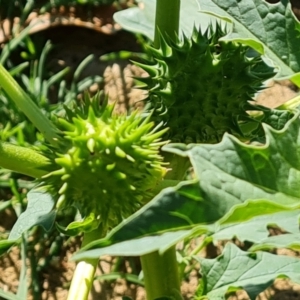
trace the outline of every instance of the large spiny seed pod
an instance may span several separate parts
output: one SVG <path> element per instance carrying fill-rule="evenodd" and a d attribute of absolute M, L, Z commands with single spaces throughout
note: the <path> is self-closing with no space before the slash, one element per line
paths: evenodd
<path fill-rule="evenodd" d="M 220 41 L 226 34 L 217 23 L 216 28 L 210 27 L 203 33 L 199 30 L 194 29 L 192 37 L 174 41 L 161 37 L 159 49 L 148 47 L 153 60 L 138 65 L 148 72 L 149 77 L 143 78 L 137 78 L 141 84 L 141 88 L 149 90 L 149 95 L 147 100 L 149 112 L 153 110 L 152 115 L 156 122 L 164 122 L 170 129 L 167 133 L 169 139 L 173 142 L 207 142 L 211 143 L 218 142 L 226 131 L 239 136 L 244 136 L 239 125 L 252 120 L 248 112 L 252 110 L 258 111 L 262 108 L 249 103 L 256 92 L 262 89 L 264 81 L 274 76 L 274 71 L 261 59 L 260 55 L 247 46 L 240 43 Z"/>
<path fill-rule="evenodd" d="M 129 216 L 138 209 L 150 198 L 152 190 L 164 176 L 166 170 L 158 149 L 167 142 L 160 142 L 160 138 L 167 130 L 158 131 L 159 126 L 155 127 L 153 122 L 149 122 L 149 118 L 143 118 L 136 112 L 128 116 L 113 115 L 113 107 L 106 102 L 100 107 L 98 102 L 87 98 L 81 107 L 77 107 L 75 111 L 67 110 L 67 119 L 61 118 L 57 119 L 58 126 L 61 130 L 61 151 L 55 151 L 53 160 L 58 169 L 46 175 L 43 179 L 48 190 L 58 198 L 57 207 L 61 209 L 74 205 L 79 211 L 84 220 L 92 218 L 92 229 L 100 224 L 104 230 L 114 226 L 124 218 Z"/>

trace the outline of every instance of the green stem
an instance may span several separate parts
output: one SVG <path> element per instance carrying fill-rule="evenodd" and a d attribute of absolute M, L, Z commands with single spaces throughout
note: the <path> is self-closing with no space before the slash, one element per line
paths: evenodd
<path fill-rule="evenodd" d="M 177 265 L 176 252 L 175 246 L 173 246 L 162 254 L 157 251 L 141 256 L 141 262 L 144 275 L 145 287 L 147 296 L 147 300 L 152 300 L 163 297 L 168 297 L 174 299 L 181 299 L 180 292 L 180 287 L 179 270 Z M 167 36 L 174 40 L 178 36 L 180 11 L 180 0 L 157 0 L 156 6 L 155 29 L 154 47 L 159 48 L 160 44 L 160 35 Z M 171 176 L 167 178 L 170 180 L 181 180 L 181 176 L 180 172 L 173 172 Z"/>
<path fill-rule="evenodd" d="M 71 285 L 69 291 L 67 300 L 87 300 L 90 291 L 93 283 L 95 273 L 99 259 L 97 258 L 95 259 L 85 259 L 79 262 L 76 267 L 72 280 Z M 83 238 L 82 247 L 83 247 L 91 242 L 100 238 L 101 234 L 98 229 L 88 233 L 85 233 Z"/>
<path fill-rule="evenodd" d="M 44 115 L 38 107 L 25 92 L 13 78 L 5 68 L 0 64 L 0 85 L 10 98 L 18 107 L 28 118 L 34 125 L 44 136 L 47 141 L 54 146 L 57 146 L 58 140 L 57 130 L 50 120 Z"/>
<path fill-rule="evenodd" d="M 156 6 L 155 29 L 155 33 L 154 44 L 157 49 L 160 43 L 160 33 L 163 35 L 167 35 L 174 40 L 178 34 L 179 28 L 180 6 L 180 0 L 157 0 Z"/>
<path fill-rule="evenodd" d="M 13 145 L 8 143 L 4 143 L 0 142 L 0 166 L 7 169 L 26 175 L 36 178 L 39 178 L 47 174 L 50 169 L 51 165 L 49 159 L 35 151 L 35 150 L 19 146 Z"/>
<path fill-rule="evenodd" d="M 300 106 L 300 97 L 298 94 L 297 96 L 289 100 L 281 105 L 277 107 L 276 108 L 276 109 L 283 110 L 293 110 Z"/>
<path fill-rule="evenodd" d="M 160 255 L 157 251 L 145 255 L 141 257 L 142 269 L 143 269 L 145 286 L 147 295 L 147 300 L 152 300 L 163 297 L 175 298 L 176 299 L 180 298 L 180 284 L 178 268 L 177 263 L 175 246 L 173 246 L 164 253 Z"/>

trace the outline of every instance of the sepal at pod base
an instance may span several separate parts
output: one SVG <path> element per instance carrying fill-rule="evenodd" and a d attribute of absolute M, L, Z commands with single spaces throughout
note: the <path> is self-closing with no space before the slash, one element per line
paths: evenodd
<path fill-rule="evenodd" d="M 159 151 L 161 146 L 168 142 L 161 140 L 167 129 L 160 130 L 160 125 L 155 127 L 154 122 L 149 122 L 149 117 L 145 118 L 135 111 L 129 115 L 117 115 L 113 113 L 114 106 L 107 103 L 107 99 L 99 106 L 98 96 L 90 99 L 87 95 L 80 105 L 71 110 L 66 108 L 66 118 L 57 118 L 56 123 L 61 132 L 59 144 L 61 148 L 43 150 L 47 152 L 52 151 L 53 162 L 57 167 L 56 171 L 51 172 L 42 178 L 44 188 L 57 198 L 56 208 L 61 209 L 73 206 L 79 211 L 83 228 L 87 231 L 92 230 L 99 226 L 104 230 L 117 225 L 121 221 L 139 209 L 143 204 L 151 199 L 151 190 L 161 181 L 167 170 Z M 70 224 L 70 230 L 75 230 L 81 223 L 75 222 Z"/>
<path fill-rule="evenodd" d="M 245 133 L 240 129 L 250 122 L 251 126 L 245 126 L 251 130 L 245 134 L 252 137 L 260 130 L 260 123 L 266 121 L 264 116 L 266 109 L 253 103 L 253 98 L 256 93 L 264 88 L 264 82 L 275 75 L 274 69 L 266 64 L 261 55 L 248 46 L 234 41 L 225 41 L 219 40 L 227 34 L 218 23 L 210 26 L 204 33 L 195 28 L 191 37 L 173 40 L 167 37 L 160 36 L 160 48 L 147 47 L 151 58 L 143 63 L 135 63 L 149 73 L 149 76 L 136 78 L 140 88 L 148 90 L 147 108 L 152 115 L 152 119 L 156 122 L 163 122 L 169 129 L 165 136 L 173 142 L 188 143 L 212 143 L 219 142 L 225 132 L 244 138 Z M 251 111 L 255 112 L 254 116 L 250 113 Z M 256 118 L 257 114 L 263 117 Z"/>

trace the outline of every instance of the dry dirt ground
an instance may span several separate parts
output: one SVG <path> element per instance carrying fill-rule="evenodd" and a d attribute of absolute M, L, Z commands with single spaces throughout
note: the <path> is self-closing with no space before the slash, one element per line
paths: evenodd
<path fill-rule="evenodd" d="M 92 30 L 90 25 L 74 27 L 67 26 L 43 28 L 42 33 L 33 33 L 40 34 L 45 38 L 49 39 L 56 45 L 58 50 L 50 53 L 49 66 L 54 72 L 65 66 L 69 66 L 74 69 L 84 57 L 92 53 L 97 57 L 107 52 L 120 50 L 124 49 L 124 45 L 130 50 L 134 51 L 139 49 L 134 37 L 127 33 L 123 32 L 112 35 L 108 31 L 113 29 L 104 22 L 105 30 Z M 145 76 L 141 70 L 126 61 L 101 62 L 96 59 L 84 70 L 82 76 L 93 75 L 103 75 L 105 82 L 101 87 L 109 96 L 110 100 L 117 103 L 116 109 L 120 111 L 124 110 L 131 106 L 142 106 L 141 100 L 146 96 L 142 92 L 133 88 L 134 82 L 132 76 Z M 40 283 L 40 299 L 46 300 L 61 300 L 66 299 L 68 287 L 76 264 L 69 259 L 80 246 L 80 238 L 73 238 L 68 240 L 64 238 L 61 242 L 61 247 L 52 257 L 45 268 L 40 270 L 37 275 Z M 103 300 L 113 299 L 118 300 L 125 295 L 137 300 L 144 300 L 145 296 L 143 288 L 130 283 L 123 279 L 118 279 L 114 282 L 96 280 L 90 298 L 92 300 L 98 299 Z M 19 283 L 18 279 L 21 266 L 19 249 L 13 248 L 10 252 L 0 258 L 0 288 L 7 291 L 16 292 Z M 298 94 L 298 90 L 289 82 L 278 83 L 274 82 L 268 82 L 269 87 L 263 93 L 259 95 L 257 101 L 262 104 L 273 107 L 285 102 Z M 300 286 L 292 284 L 287 280 L 277 280 L 272 287 L 260 295 L 256 300 L 293 300 L 300 299 Z M 182 293 L 186 299 L 192 299 L 199 279 L 199 273 L 195 269 L 182 283 Z M 16 219 L 15 214 L 10 208 L 0 213 L 0 235 L 11 229 Z M 117 258 L 109 257 L 102 257 L 96 275 L 107 274 L 114 270 Z M 137 258 L 123 260 L 118 261 L 119 266 L 118 270 L 125 272 L 133 272 L 133 265 L 136 273 L 141 269 Z M 45 239 L 30 250 L 29 258 L 35 255 L 41 260 L 48 255 L 47 240 Z M 216 247 L 210 246 L 199 255 L 209 257 L 214 257 L 220 253 L 222 245 Z M 242 292 L 230 297 L 231 300 L 248 300 L 247 295 Z M 279 253 L 286 255 L 300 255 L 297 253 L 283 249 Z M 100 86 L 93 86 L 91 90 L 95 92 Z M 30 265 L 30 259 L 26 262 Z"/>

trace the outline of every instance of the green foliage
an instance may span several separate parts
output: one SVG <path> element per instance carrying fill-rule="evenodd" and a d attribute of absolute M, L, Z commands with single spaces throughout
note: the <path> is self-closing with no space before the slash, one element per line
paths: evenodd
<path fill-rule="evenodd" d="M 261 130 L 258 120 L 251 116 L 250 111 L 273 113 L 269 110 L 249 103 L 257 92 L 263 88 L 264 81 L 274 76 L 273 69 L 264 62 L 259 54 L 254 52 L 248 46 L 235 42 L 224 42 L 219 40 L 226 35 L 219 24 L 211 26 L 204 32 L 194 29 L 192 37 L 174 41 L 160 37 L 160 48 L 147 47 L 155 64 L 150 61 L 142 64 L 136 64 L 149 73 L 148 77 L 137 78 L 143 84 L 142 88 L 148 91 L 147 108 L 156 122 L 164 122 L 170 129 L 167 136 L 172 142 L 195 143 L 205 142 L 212 143 L 220 141 L 225 131 L 240 137 L 249 136 L 257 136 L 257 132 Z M 242 131 L 241 126 L 249 126 L 248 122 L 255 128 L 246 134 Z M 260 115 L 260 121 L 265 122 L 266 118 Z M 285 117 L 285 112 L 278 113 Z"/>
<path fill-rule="evenodd" d="M 128 9 L 122 10 L 114 14 L 114 18 L 117 23 L 121 24 L 124 29 L 147 36 L 150 40 L 154 40 L 155 16 L 155 12 L 156 0 L 145 0 L 139 1 L 139 6 L 130 8 Z M 180 13 L 180 35 L 182 30 L 187 37 L 192 35 L 194 25 L 197 29 L 201 24 L 201 28 L 204 32 L 206 30 L 213 20 L 218 20 L 218 18 L 212 17 L 201 13 L 201 19 L 199 15 L 197 1 L 193 0 L 184 0 L 184 4 L 181 2 Z"/>
<path fill-rule="evenodd" d="M 184 4 L 181 8 L 181 28 L 187 36 L 191 35 L 193 24 L 197 27 L 201 24 L 201 30 L 205 31 L 210 23 L 215 23 L 215 20 L 219 20 L 230 29 L 229 34 L 221 40 L 241 42 L 248 45 L 260 53 L 265 55 L 269 61 L 279 70 L 276 77 L 289 77 L 293 82 L 299 86 L 299 81 L 298 77 L 300 56 L 298 51 L 299 37 L 299 23 L 292 11 L 288 0 L 282 0 L 275 4 L 270 4 L 263 0 L 232 1 L 212 0 L 185 0 Z M 153 39 L 155 12 L 155 0 L 142 1 L 146 8 L 132 8 L 116 13 L 114 18 L 125 28 L 134 32 L 141 32 Z"/>
<path fill-rule="evenodd" d="M 256 253 L 251 253 L 242 251 L 236 246 L 232 244 L 227 244 L 221 256 L 215 259 L 199 259 L 201 266 L 201 270 L 206 287 L 206 295 L 205 299 L 225 299 L 224 295 L 227 291 L 234 292 L 240 289 L 244 289 L 248 294 L 251 300 L 255 300 L 257 295 L 268 287 L 273 282 L 274 278 L 281 276 L 284 274 L 295 282 L 300 282 L 299 269 L 300 260 L 298 258 L 271 254 L 262 252 Z"/>
<path fill-rule="evenodd" d="M 215 239 L 230 238 L 237 232 L 240 240 L 248 239 L 252 232 L 260 230 L 270 224 L 287 225 L 282 223 L 282 218 L 297 218 L 298 213 L 292 211 L 299 206 L 299 187 L 296 183 L 300 180 L 297 164 L 300 160 L 299 153 L 299 146 L 300 126 L 299 117 L 295 116 L 282 131 L 276 131 L 265 125 L 267 144 L 258 146 L 246 145 L 229 135 L 225 136 L 222 142 L 216 145 L 191 145 L 187 147 L 172 145 L 163 146 L 165 150 L 174 152 L 181 155 L 188 155 L 200 182 L 182 184 L 177 187 L 164 190 L 147 205 L 129 219 L 112 231 L 108 237 L 93 244 L 91 248 L 106 247 L 115 243 L 144 237 L 162 234 L 167 231 L 193 228 L 192 235 L 198 230 L 202 233 L 206 231 L 215 232 Z M 143 252 L 143 239 L 135 241 L 141 246 L 131 246 L 136 256 L 138 249 Z M 288 227 L 284 226 L 285 230 L 291 230 L 291 225 L 296 230 L 295 224 L 290 219 Z M 229 230 L 234 225 L 230 235 L 221 233 L 227 226 Z M 247 223 L 241 224 L 260 214 L 261 218 L 254 219 L 245 227 Z M 249 155 L 253 158 L 260 158 L 260 164 L 254 164 Z M 281 218 L 272 215 L 287 210 Z M 179 231 L 178 236 L 182 237 L 184 232 Z M 237 226 L 242 226 L 241 230 L 237 231 Z M 169 246 L 166 238 L 165 247 Z M 209 225 L 217 221 L 214 226 Z M 194 225 L 200 225 L 199 229 Z M 172 239 L 177 240 L 173 235 Z M 271 174 L 271 170 L 276 173 Z M 106 249 L 107 254 L 110 249 Z M 290 147 L 286 148 L 287 143 Z"/>
<path fill-rule="evenodd" d="M 48 194 L 39 192 L 35 190 L 31 190 L 27 195 L 28 199 L 28 204 L 25 212 L 21 214 L 10 233 L 9 240 L 17 240 L 21 238 L 22 234 L 30 229 L 34 226 L 39 225 L 43 227 L 47 231 L 49 231 L 53 225 L 56 216 L 54 210 L 53 210 L 55 203 L 52 197 Z"/>
<path fill-rule="evenodd" d="M 298 220 L 299 212 L 298 208 L 297 210 L 289 210 L 276 212 L 275 210 L 272 214 L 267 214 L 251 218 L 241 224 L 234 222 L 235 223 L 228 222 L 224 219 L 220 222 L 220 226 L 210 237 L 211 241 L 216 241 L 222 239 L 227 239 L 229 240 L 235 238 L 243 242 L 247 242 L 254 243 L 252 249 L 261 247 L 262 248 L 268 248 L 266 244 L 271 243 L 274 237 L 270 237 L 270 241 L 269 240 L 270 231 L 268 230 L 270 227 L 281 228 L 281 230 L 287 232 L 284 236 L 281 235 L 277 236 L 285 239 L 285 245 L 287 245 L 288 239 L 293 238 L 293 235 L 299 232 Z M 258 202 L 254 203 L 258 205 Z M 277 247 L 280 248 L 285 248 L 283 247 Z M 260 206 L 255 208 L 260 208 Z M 288 248 L 293 248 L 289 246 Z"/>
<path fill-rule="evenodd" d="M 56 217 L 58 230 L 66 234 L 85 232 L 84 248 L 75 255 L 75 259 L 94 263 L 103 254 L 132 256 L 153 254 L 158 256 L 168 253 L 177 242 L 195 237 L 205 236 L 193 254 L 210 242 L 234 238 L 253 244 L 247 253 L 230 244 L 226 245 L 222 255 L 213 260 L 196 258 L 200 263 L 202 279 L 195 299 L 220 299 L 242 288 L 246 290 L 252 300 L 278 277 L 288 277 L 299 283 L 299 258 L 278 256 L 260 251 L 280 247 L 300 249 L 298 221 L 300 209 L 299 199 L 300 161 L 300 120 L 298 110 L 272 110 L 249 102 L 263 86 L 263 81 L 272 77 L 277 70 L 279 77 L 287 76 L 298 84 L 299 61 L 298 40 L 299 24 L 292 13 L 287 0 L 272 5 L 260 0 L 233 1 L 199 0 L 202 13 L 197 12 L 197 1 L 187 0 L 181 8 L 181 30 L 185 33 L 174 40 L 162 36 L 159 49 L 149 47 L 152 60 L 142 66 L 150 75 L 141 79 L 149 93 L 146 119 L 137 113 L 120 116 L 113 115 L 113 107 L 104 103 L 100 108 L 96 101 L 88 99 L 73 109 L 66 109 L 65 119 L 57 118 L 54 127 L 48 126 L 48 120 L 40 112 L 40 108 L 51 109 L 45 105 L 48 89 L 52 83 L 61 81 L 63 74 L 58 75 L 47 83 L 42 80 L 44 64 L 39 60 L 28 78 L 20 76 L 35 100 L 35 105 L 6 71 L 1 69 L 2 102 L 7 104 L 8 95 L 16 104 L 13 114 L 20 108 L 41 129 L 46 128 L 55 136 L 47 141 L 53 146 L 43 145 L 40 149 L 53 163 L 54 171 L 43 177 L 42 188 L 29 192 L 27 209 L 20 216 L 10 234 L 10 241 L 0 241 L 0 251 L 5 251 L 14 243 L 18 243 L 35 224 L 50 230 Z M 153 38 L 155 1 L 147 0 L 144 5 L 117 13 L 115 18 L 126 28 Z M 191 179 L 174 186 L 179 178 L 173 178 L 172 185 L 163 179 L 167 167 L 161 160 L 171 154 L 178 161 L 190 160 L 193 170 L 188 174 Z M 3 125 L 3 138 L 22 140 L 18 121 L 13 125 Z M 196 144 L 169 144 L 160 149 L 168 141 L 160 141 L 167 129 L 159 130 L 161 123 L 170 127 L 170 140 Z M 75 206 L 80 214 L 70 213 L 72 221 L 60 222 L 59 215 L 71 206 Z M 280 227 L 287 233 L 283 236 L 268 236 L 268 226 Z M 75 88 L 66 102 L 77 96 L 79 84 L 75 79 Z M 243 143 L 232 135 L 242 138 L 254 138 L 255 142 Z M 79 282 L 92 281 L 94 268 L 90 268 L 90 277 Z M 104 238 L 96 239 L 118 223 Z M 75 75 L 89 62 L 88 56 Z M 2 61 L 7 61 L 7 52 L 3 51 Z M 9 110 L 2 108 L 0 113 L 3 117 Z M 202 30 L 193 32 L 193 23 Z M 159 295 L 159 299 L 168 299 L 170 295 Z M 219 17 L 222 25 L 213 26 Z M 22 197 L 16 194 L 23 208 Z M 16 300 L 11 294 L 3 296 Z M 162 269 L 169 269 L 161 261 Z M 41 130 L 46 138 L 48 132 Z M 32 143 L 45 142 L 41 139 Z M 21 70 L 25 66 L 16 66 Z M 162 190 L 161 186 L 170 186 Z"/>
<path fill-rule="evenodd" d="M 299 153 L 300 118 L 296 115 L 280 132 L 265 126 L 267 145 L 246 145 L 229 135 L 225 136 L 222 142 L 216 145 L 191 145 L 187 147 L 167 145 L 163 149 L 180 154 L 189 156 L 200 183 L 190 183 L 163 191 L 147 205 L 114 230 L 104 239 L 96 241 L 85 247 L 85 252 L 80 252 L 74 257 L 78 259 L 95 257 L 105 254 L 119 254 L 123 250 L 128 255 L 142 255 L 150 251 L 164 251 L 181 239 L 206 233 L 209 239 L 211 235 L 216 240 L 230 238 L 237 235 L 240 240 L 254 241 L 258 244 L 252 249 L 259 249 L 260 242 L 266 245 L 280 246 L 278 238 L 263 240 L 268 236 L 267 226 L 271 225 L 280 227 L 293 233 L 287 235 L 284 246 L 298 247 L 297 243 L 290 244 L 298 231 L 299 199 L 299 173 L 297 165 L 300 160 Z M 250 294 L 260 291 L 279 275 L 289 276 L 292 270 L 288 269 L 284 272 L 278 273 L 274 264 L 274 270 L 264 274 L 264 269 L 257 268 L 253 274 L 258 277 L 262 288 L 252 289 Z M 237 280 L 237 287 L 242 285 L 248 292 L 247 285 L 254 277 L 249 278 L 244 286 L 237 278 L 228 276 L 228 282 L 221 290 L 212 288 L 207 291 L 212 293 L 211 299 L 215 299 L 216 293 L 225 293 L 230 285 Z M 270 264 L 271 257 L 276 261 L 277 256 L 270 256 L 261 253 L 257 254 L 263 264 Z M 248 270 L 252 269 L 252 265 L 246 265 L 243 274 Z M 295 275 L 292 279 L 299 283 L 299 278 Z M 215 277 L 210 278 L 210 272 L 206 277 L 212 281 Z M 247 253 L 245 257 L 257 257 Z M 293 262 L 298 263 L 298 259 L 292 258 Z M 255 235 L 259 232 L 260 236 Z"/>
<path fill-rule="evenodd" d="M 61 146 L 57 149 L 47 149 L 43 150 L 45 156 L 52 156 L 53 165 L 56 165 L 56 170 L 44 176 L 42 180 L 45 187 L 57 199 L 57 208 L 62 209 L 72 206 L 76 207 L 84 219 L 91 220 L 81 224 L 86 232 L 96 228 L 100 225 L 104 232 L 137 210 L 144 203 L 151 198 L 151 191 L 159 182 L 167 171 L 162 162 L 162 158 L 159 154 L 159 148 L 167 142 L 159 141 L 166 129 L 158 131 L 160 126 L 154 127 L 154 123 L 149 122 L 149 118 L 144 119 L 136 112 L 127 117 L 112 114 L 114 106 L 108 105 L 106 100 L 100 107 L 98 96 L 90 100 L 87 94 L 83 102 L 72 110 L 67 109 L 66 118 L 59 118 L 56 122 L 61 134 L 58 142 Z"/>
<path fill-rule="evenodd" d="M 198 0 L 201 10 L 227 18 L 233 23 L 233 30 L 230 35 L 225 38 L 228 40 L 233 40 L 241 41 L 249 45 L 261 53 L 264 53 L 279 69 L 278 77 L 290 77 L 299 86 L 298 73 L 300 69 L 300 54 L 298 49 L 300 24 L 291 10 L 291 6 L 288 0 L 282 0 L 275 4 L 270 4 L 263 0 L 249 0 L 241 2 L 237 1 L 207 0 Z M 265 28 L 265 30 L 260 29 Z"/>

